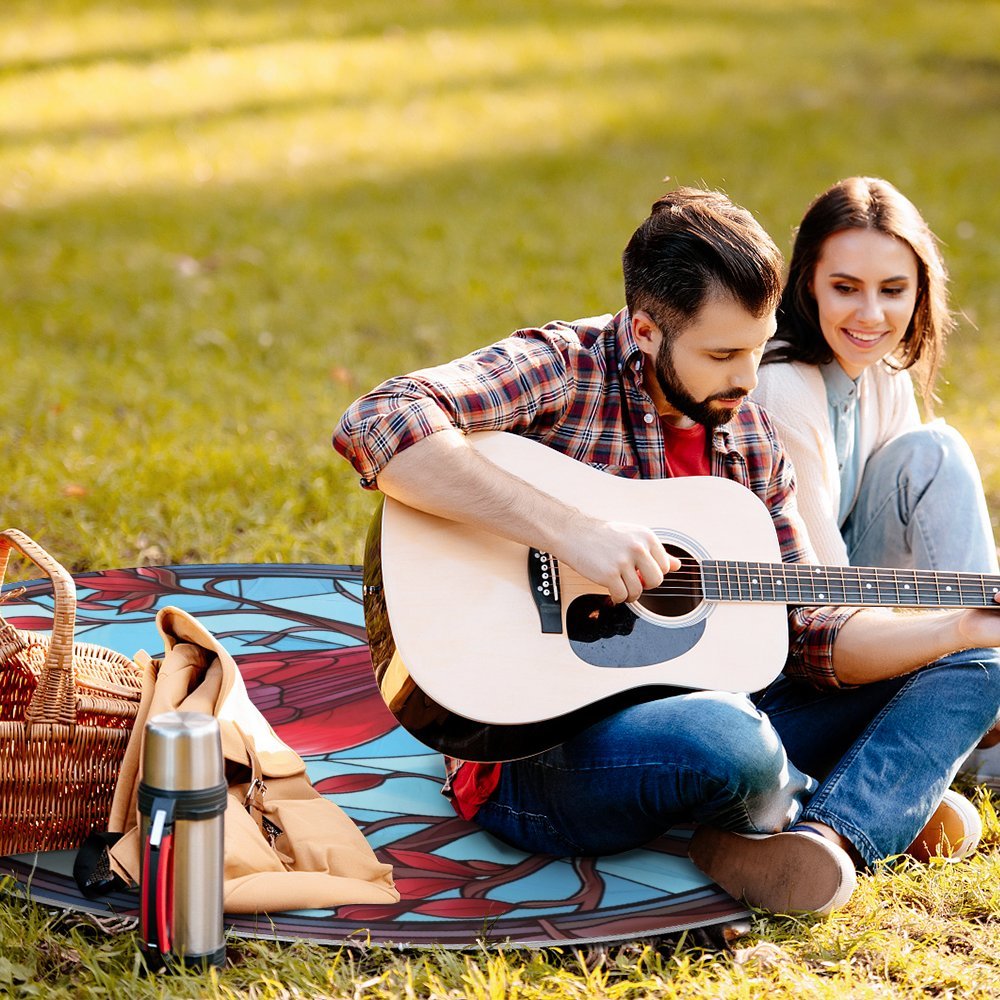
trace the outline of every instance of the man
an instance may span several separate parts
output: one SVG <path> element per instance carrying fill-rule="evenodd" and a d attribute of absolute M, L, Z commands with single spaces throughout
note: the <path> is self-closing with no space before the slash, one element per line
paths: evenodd
<path fill-rule="evenodd" d="M 1000 702 L 1000 657 L 989 647 L 1000 643 L 1000 616 L 988 611 L 944 611 L 901 617 L 887 610 L 827 608 L 789 610 L 790 653 L 783 677 L 753 698 L 722 692 L 687 692 L 623 709 L 540 756 L 491 766 L 448 760 L 447 790 L 459 814 L 527 850 L 565 855 L 606 853 L 640 846 L 679 821 L 700 823 L 690 846 L 694 862 L 730 893 L 771 910 L 827 912 L 847 901 L 856 883 L 856 867 L 902 852 L 921 834 L 965 755 L 993 724 Z M 547 551 L 624 602 L 657 585 L 679 565 L 646 525 L 597 521 L 492 464 L 466 443 L 466 432 L 498 429 L 521 434 L 615 474 L 639 478 L 710 474 L 734 479 L 756 492 L 770 510 L 785 562 L 812 559 L 796 508 L 792 472 L 764 412 L 745 397 L 756 385 L 756 368 L 773 328 L 781 281 L 781 253 L 751 215 L 718 193 L 681 189 L 660 198 L 623 253 L 626 308 L 616 315 L 522 331 L 456 362 L 390 380 L 353 404 L 338 425 L 333 444 L 358 470 L 364 484 L 417 508 Z M 945 803 L 936 820 L 962 820 L 962 807 Z"/>

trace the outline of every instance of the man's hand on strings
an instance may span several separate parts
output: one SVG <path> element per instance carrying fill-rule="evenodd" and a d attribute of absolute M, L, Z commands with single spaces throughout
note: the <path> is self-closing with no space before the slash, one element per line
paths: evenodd
<path fill-rule="evenodd" d="M 613 601 L 617 603 L 637 600 L 644 590 L 658 587 L 663 581 L 664 575 L 680 568 L 680 560 L 667 552 L 653 531 L 646 526 L 621 522 L 604 522 L 580 515 L 567 526 L 565 547 L 553 553 L 587 579 L 607 589 Z"/>

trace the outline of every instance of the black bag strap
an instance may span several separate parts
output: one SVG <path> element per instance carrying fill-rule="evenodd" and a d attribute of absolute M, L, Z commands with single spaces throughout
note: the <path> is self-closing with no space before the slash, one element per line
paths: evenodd
<path fill-rule="evenodd" d="M 94 829 L 87 837 L 79 849 L 73 867 L 74 878 L 82 894 L 88 899 L 96 899 L 114 892 L 124 891 L 130 888 L 129 884 L 111 870 L 109 850 L 123 835 Z"/>

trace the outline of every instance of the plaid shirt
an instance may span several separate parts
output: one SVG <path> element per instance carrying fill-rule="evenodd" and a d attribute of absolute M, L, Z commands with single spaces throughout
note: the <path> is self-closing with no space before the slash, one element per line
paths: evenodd
<path fill-rule="evenodd" d="M 375 489 L 379 472 L 396 453 L 441 429 L 456 427 L 466 432 L 501 430 L 525 435 L 589 465 L 629 478 L 664 478 L 668 476 L 661 423 L 642 382 L 645 357 L 633 339 L 627 309 L 617 314 L 518 331 L 495 344 L 451 363 L 390 379 L 351 405 L 335 431 L 333 445 L 358 471 L 364 488 Z M 760 496 L 772 515 L 784 562 L 815 561 L 796 507 L 793 470 L 765 412 L 748 399 L 730 422 L 714 430 L 710 460 L 712 474 L 737 481 Z M 855 610 L 827 607 L 789 610 L 790 653 L 784 671 L 821 687 L 839 686 L 831 661 L 836 632 Z M 449 760 L 449 784 L 462 762 Z"/>

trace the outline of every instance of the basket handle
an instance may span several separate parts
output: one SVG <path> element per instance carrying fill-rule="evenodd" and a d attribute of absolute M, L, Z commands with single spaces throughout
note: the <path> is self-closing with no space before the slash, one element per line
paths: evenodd
<path fill-rule="evenodd" d="M 73 667 L 73 649 L 76 607 L 76 593 L 74 581 L 65 568 L 31 538 L 15 527 L 0 532 L 0 585 L 5 577 L 11 547 L 15 549 L 45 572 L 52 580 L 54 599 L 53 627 L 39 681 L 25 714 L 25 722 L 30 725 L 38 723 L 51 723 L 76 726 L 76 703 Z"/>

